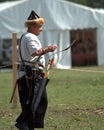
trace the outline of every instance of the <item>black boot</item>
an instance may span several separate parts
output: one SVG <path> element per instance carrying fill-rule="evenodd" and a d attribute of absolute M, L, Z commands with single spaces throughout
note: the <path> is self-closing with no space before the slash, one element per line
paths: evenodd
<path fill-rule="evenodd" d="M 34 130 L 34 128 L 29 128 L 29 130 Z"/>
<path fill-rule="evenodd" d="M 16 123 L 15 126 L 20 130 L 30 130 L 28 127 L 27 123 L 25 122 L 23 123 Z"/>

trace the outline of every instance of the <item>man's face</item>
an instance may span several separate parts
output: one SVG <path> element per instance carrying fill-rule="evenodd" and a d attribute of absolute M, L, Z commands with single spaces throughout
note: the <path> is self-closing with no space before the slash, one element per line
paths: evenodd
<path fill-rule="evenodd" d="M 42 30 L 42 24 L 41 26 L 37 25 L 38 26 L 32 26 L 32 33 L 38 36 Z"/>

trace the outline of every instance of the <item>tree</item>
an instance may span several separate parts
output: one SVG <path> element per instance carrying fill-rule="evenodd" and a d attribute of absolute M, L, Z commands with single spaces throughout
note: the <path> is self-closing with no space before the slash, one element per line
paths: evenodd
<path fill-rule="evenodd" d="M 94 8 L 104 8 L 104 0 L 98 0 L 100 1 L 96 0 L 67 0 L 65 1 L 69 1 L 73 2 L 87 6 Z"/>

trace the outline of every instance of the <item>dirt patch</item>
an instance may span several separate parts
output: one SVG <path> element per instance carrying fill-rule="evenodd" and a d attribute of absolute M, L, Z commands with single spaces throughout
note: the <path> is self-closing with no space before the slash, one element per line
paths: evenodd
<path fill-rule="evenodd" d="M 87 116 L 93 114 L 100 115 L 104 115 L 104 107 L 101 107 L 97 108 L 68 108 L 61 110 L 55 110 L 49 109 L 49 111 L 53 113 L 58 113 L 56 114 L 60 113 L 58 114 L 63 113 L 67 113 L 75 115 L 81 114 L 82 115 L 86 115 Z"/>

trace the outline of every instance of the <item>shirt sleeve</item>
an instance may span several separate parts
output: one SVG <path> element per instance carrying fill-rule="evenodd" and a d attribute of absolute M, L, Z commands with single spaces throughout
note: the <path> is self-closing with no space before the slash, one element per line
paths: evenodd
<path fill-rule="evenodd" d="M 31 37 L 27 39 L 27 43 L 26 43 L 28 51 L 29 51 L 30 55 L 31 55 L 37 51 L 37 50 L 41 48 L 39 45 L 38 40 L 34 38 L 31 38 Z"/>

